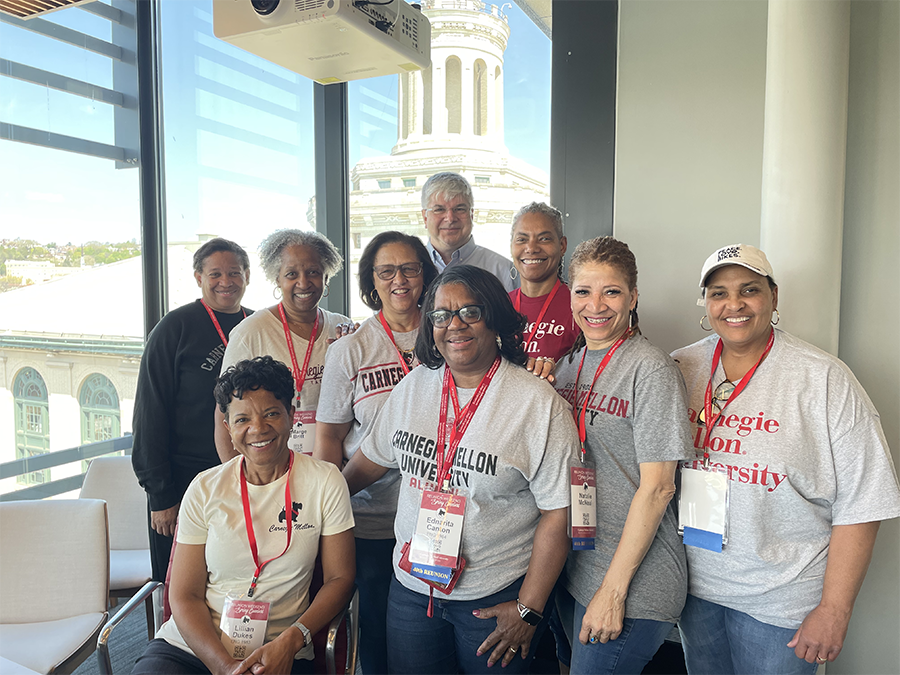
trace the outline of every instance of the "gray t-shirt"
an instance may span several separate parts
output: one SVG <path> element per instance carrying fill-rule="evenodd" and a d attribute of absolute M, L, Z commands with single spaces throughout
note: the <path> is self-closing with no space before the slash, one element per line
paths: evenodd
<path fill-rule="evenodd" d="M 820 602 L 832 526 L 879 521 L 900 516 L 900 487 L 877 411 L 849 368 L 835 357 L 783 331 L 777 331 L 773 347 L 741 394 L 728 404 L 713 435 L 710 452 L 712 465 L 726 468 L 730 481 L 729 541 L 721 554 L 688 546 L 691 595 L 744 612 L 762 622 L 794 630 Z M 697 412 L 702 409 L 717 336 L 712 336 L 672 353 L 684 375 L 688 391 L 689 413 L 698 460 L 702 459 L 703 428 L 696 426 Z M 713 377 L 714 388 L 726 379 L 721 363 Z"/>
<path fill-rule="evenodd" d="M 586 412 L 586 448 L 589 462 L 596 468 L 598 527 L 594 551 L 571 551 L 567 565 L 568 589 L 578 601 L 586 607 L 602 582 L 618 545 L 631 504 L 640 483 L 640 463 L 681 460 L 691 456 L 690 431 L 685 415 L 686 402 L 683 380 L 673 360 L 641 335 L 624 342 L 613 355 L 593 388 Z M 684 548 L 678 532 L 673 500 L 667 507 L 654 539 L 630 585 L 625 606 L 626 618 L 675 622 L 680 615 L 686 596 L 687 573 Z M 562 359 L 555 375 L 557 391 L 570 403 L 575 404 L 576 381 L 582 350 L 575 354 L 572 362 Z M 598 366 L 607 350 L 588 351 L 577 387 L 579 412 Z"/>
<path fill-rule="evenodd" d="M 329 349 L 326 356 L 324 373 L 317 409 L 317 421 L 337 424 L 353 422 L 343 444 L 344 457 L 350 459 L 371 430 L 378 415 L 393 389 L 404 376 L 397 351 L 376 315 L 363 322 L 354 334 L 337 340 Z M 351 498 L 356 523 L 355 536 L 364 539 L 392 539 L 399 489 L 400 471 L 393 469 L 375 483 Z M 407 364 L 415 366 L 418 362 L 409 350 L 413 350 L 418 330 L 403 333 L 393 332 L 398 348 L 409 353 Z"/>
<path fill-rule="evenodd" d="M 503 360 L 459 445 L 451 477 L 452 490 L 467 497 L 466 517 L 462 538 L 462 553 L 468 564 L 450 598 L 456 600 L 476 600 L 501 590 L 527 572 L 540 511 L 564 508 L 569 505 L 568 468 L 575 460 L 578 443 L 575 425 L 564 401 L 554 394 L 552 387 L 523 369 Z M 366 457 L 383 466 L 400 469 L 402 475 L 395 531 L 397 542 L 394 553 L 395 574 L 402 585 L 417 593 L 428 594 L 426 583 L 397 568 L 403 543 L 409 541 L 414 530 L 423 489 L 433 489 L 436 472 L 435 452 L 444 366 L 434 371 L 418 366 L 394 390 L 361 448 Z M 462 407 L 471 399 L 475 389 L 460 389 L 458 393 Z"/>

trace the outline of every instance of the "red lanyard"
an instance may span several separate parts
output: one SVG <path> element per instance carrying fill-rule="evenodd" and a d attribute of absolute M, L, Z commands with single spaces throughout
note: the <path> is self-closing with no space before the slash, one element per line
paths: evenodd
<path fill-rule="evenodd" d="M 558 291 L 561 285 L 561 281 L 557 278 L 556 282 L 544 302 L 535 322 L 532 330 L 524 342 L 525 347 L 527 348 L 538 328 L 555 295 Z M 517 289 L 515 299 L 514 308 L 518 313 L 520 310 L 522 293 L 521 289 Z"/>
<path fill-rule="evenodd" d="M 223 346 L 227 347 L 228 341 L 216 317 L 214 312 L 203 299 L 200 300 L 210 317 L 222 341 Z M 246 311 L 241 307 L 243 318 L 246 318 Z"/>
<path fill-rule="evenodd" d="M 319 313 L 317 309 L 316 315 L 304 360 L 302 370 L 298 368 L 298 364 L 291 334 L 283 305 L 283 303 L 279 303 L 278 307 L 293 368 L 296 392 L 296 396 L 297 404 L 300 405 L 300 394 L 302 390 L 315 341 L 319 324 Z"/>
<path fill-rule="evenodd" d="M 285 513 L 287 526 L 286 545 L 282 553 L 263 562 L 259 562 L 257 542 L 253 526 L 246 478 L 244 472 L 246 459 L 242 458 L 240 469 L 240 475 L 241 495 L 246 529 L 255 570 L 247 596 L 253 597 L 256 587 L 258 578 L 266 565 L 276 559 L 284 555 L 290 545 L 293 527 L 292 506 L 290 480 L 291 471 L 294 459 L 292 450 L 290 452 L 285 489 Z"/>
<path fill-rule="evenodd" d="M 409 375 L 410 369 L 406 362 L 406 360 L 398 347 L 395 341 L 392 331 L 385 318 L 382 310 L 378 316 L 383 327 L 397 352 L 398 358 L 405 375 Z"/>
<path fill-rule="evenodd" d="M 586 435 L 586 411 L 593 387 L 614 353 L 625 340 L 631 335 L 630 331 L 626 331 L 622 336 L 611 345 L 598 366 L 591 384 L 585 396 L 580 413 L 578 411 L 577 401 L 578 391 L 578 383 L 588 349 L 584 349 L 577 373 L 575 385 L 575 396 L 573 413 L 578 431 L 580 442 L 582 465 L 585 461 L 586 455 L 585 445 Z"/>
<path fill-rule="evenodd" d="M 499 354 L 482 379 L 472 398 L 461 411 L 459 404 L 456 386 L 449 368 L 445 366 L 442 391 L 438 433 L 437 438 L 437 483 L 442 491 L 448 480 L 458 446 L 462 438 L 485 394 L 487 389 L 501 362 L 501 358 Z M 453 401 L 455 417 L 445 461 L 445 446 L 449 399 Z"/>
<path fill-rule="evenodd" d="M 767 344 L 761 356 L 757 362 L 744 376 L 736 386 L 729 398 L 723 401 L 718 413 L 713 416 L 712 411 L 713 378 L 717 369 L 724 343 L 719 339 L 714 352 L 709 381 L 705 392 L 704 407 L 705 417 L 704 422 L 706 430 L 703 448 L 704 452 L 704 467 L 709 464 L 709 454 L 708 450 L 711 436 L 715 426 L 728 404 L 736 398 L 744 390 L 758 367 L 772 348 L 775 334 L 772 328 Z"/>

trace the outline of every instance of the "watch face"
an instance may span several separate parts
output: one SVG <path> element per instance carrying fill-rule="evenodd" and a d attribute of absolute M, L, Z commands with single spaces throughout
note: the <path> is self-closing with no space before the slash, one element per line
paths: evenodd
<path fill-rule="evenodd" d="M 539 624 L 542 617 L 534 611 L 527 609 L 521 616 L 524 621 L 530 625 L 535 626 Z"/>

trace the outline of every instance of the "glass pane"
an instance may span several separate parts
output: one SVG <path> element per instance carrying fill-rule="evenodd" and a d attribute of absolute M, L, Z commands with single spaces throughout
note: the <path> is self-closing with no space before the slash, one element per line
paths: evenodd
<path fill-rule="evenodd" d="M 251 280 L 242 304 L 255 310 L 274 304 L 271 287 L 257 263 L 256 250 L 263 237 L 282 227 L 313 229 L 306 216 L 315 190 L 312 81 L 213 37 L 213 0 L 183 0 L 162 3 L 161 36 L 165 140 L 169 281 L 169 309 L 191 303 L 200 295 L 192 271 L 192 255 L 203 242 L 218 235 L 239 243 L 251 256 Z"/>
<path fill-rule="evenodd" d="M 0 434 L 0 462 L 79 446 L 83 440 L 78 396 L 86 379 L 101 372 L 116 387 L 122 402 L 122 428 L 130 432 L 136 371 L 143 347 L 143 319 L 138 168 L 117 168 L 113 160 L 37 145 L 0 140 L 0 373 L 0 428 L 18 431 Z M 1 76 L 2 102 L 0 121 L 96 142 L 137 147 L 137 136 L 116 139 L 115 115 L 137 113 L 98 101 Z M 133 92 L 136 80 L 125 81 L 127 70 L 114 84 L 112 59 L 5 23 L 0 23 L 0 58 L 112 89 L 117 86 Z M 108 42 L 114 40 L 111 22 L 74 7 L 53 13 L 47 20 Z M 0 494 L 37 482 L 47 482 L 80 473 L 80 461 L 0 481 Z M 8 386 L 32 368 L 43 381 L 35 380 L 21 392 L 46 404 L 24 403 Z M 121 45 L 133 52 L 134 45 Z"/>
<path fill-rule="evenodd" d="M 515 4 L 500 7 L 475 0 L 429 0 L 421 4 L 432 28 L 432 67 L 425 71 L 350 83 L 350 159 L 351 165 L 350 226 L 352 286 L 361 252 L 379 231 L 398 230 L 427 239 L 420 199 L 421 186 L 432 174 L 442 171 L 462 172 L 474 189 L 473 235 L 477 243 L 508 257 L 511 217 L 518 208 L 534 200 L 548 201 L 551 42 Z M 372 314 L 355 292 L 351 292 L 351 313 L 357 321 Z"/>

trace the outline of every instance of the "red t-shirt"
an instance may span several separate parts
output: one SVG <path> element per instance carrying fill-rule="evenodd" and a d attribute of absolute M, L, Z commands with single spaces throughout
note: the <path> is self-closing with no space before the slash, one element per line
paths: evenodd
<path fill-rule="evenodd" d="M 570 349 L 581 330 L 574 322 L 571 311 L 570 298 L 570 290 L 566 284 L 561 283 L 559 289 L 547 309 L 536 331 L 534 325 L 548 295 L 531 298 L 521 294 L 519 311 L 529 319 L 524 332 L 525 339 L 534 331 L 534 335 L 526 346 L 526 353 L 528 357 L 546 356 L 557 360 Z M 520 292 L 518 289 L 508 293 L 515 308 Z"/>

